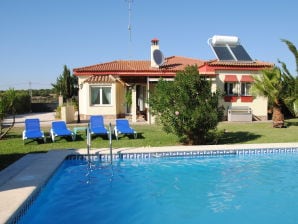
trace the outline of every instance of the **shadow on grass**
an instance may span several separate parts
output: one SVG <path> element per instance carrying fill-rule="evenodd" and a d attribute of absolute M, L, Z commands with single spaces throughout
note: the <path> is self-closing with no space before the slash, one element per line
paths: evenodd
<path fill-rule="evenodd" d="M 294 126 L 298 126 L 298 122 L 294 121 L 286 121 L 285 123 L 287 127 Z"/>
<path fill-rule="evenodd" d="M 254 140 L 261 137 L 261 135 L 256 134 L 249 132 L 227 132 L 222 135 L 218 142 L 218 144 L 228 144 L 243 143 L 252 140 Z"/>
<path fill-rule="evenodd" d="M 17 153 L 13 154 L 0 154 L 0 171 L 4 169 L 19 159 L 25 155 L 27 154 L 25 153 Z"/>
<path fill-rule="evenodd" d="M 118 136 L 118 140 L 122 138 L 135 139 L 135 138 L 133 134 L 121 134 Z M 138 132 L 137 134 L 137 138 L 136 139 L 145 139 L 145 136 L 144 138 L 143 133 Z M 116 139 L 116 136 L 113 136 L 113 139 Z"/>
<path fill-rule="evenodd" d="M 57 142 L 72 142 L 74 141 L 71 136 L 57 136 L 56 138 L 55 136 L 55 141 L 53 142 L 52 139 L 52 138 L 47 139 L 47 142 L 54 143 Z M 76 140 L 78 139 L 80 138 L 76 138 Z"/>
<path fill-rule="evenodd" d="M 43 153 L 47 153 L 47 151 L 37 151 L 28 153 L 27 152 L 21 153 L 5 154 L 0 154 L 0 171 L 11 165 L 11 164 L 15 162 L 24 156 L 30 154 L 36 154 Z"/>
<path fill-rule="evenodd" d="M 2 139 L 14 139 L 19 138 L 17 139 L 22 139 L 22 135 L 18 134 L 13 134 L 9 133 Z"/>

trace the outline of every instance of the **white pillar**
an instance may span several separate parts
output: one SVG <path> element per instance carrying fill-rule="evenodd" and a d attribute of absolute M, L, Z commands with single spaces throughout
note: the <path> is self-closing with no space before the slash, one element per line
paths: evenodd
<path fill-rule="evenodd" d="M 63 106 L 63 96 L 61 95 L 60 94 L 58 98 L 59 106 Z"/>
<path fill-rule="evenodd" d="M 150 105 L 148 102 L 147 107 L 147 123 L 150 124 L 151 124 L 151 118 L 150 109 Z M 149 77 L 147 77 L 147 101 L 149 101 L 150 97 L 150 84 Z"/>
<path fill-rule="evenodd" d="M 131 108 L 132 112 L 131 110 L 132 114 L 132 122 L 136 122 L 137 120 L 137 106 L 136 101 L 137 103 L 136 94 L 136 86 L 135 84 L 132 88 L 132 103 Z"/>

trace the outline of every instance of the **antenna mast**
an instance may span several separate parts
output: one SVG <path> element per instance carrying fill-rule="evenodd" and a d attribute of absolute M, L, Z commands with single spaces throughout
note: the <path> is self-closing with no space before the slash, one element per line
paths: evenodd
<path fill-rule="evenodd" d="M 131 22 L 131 10 L 132 12 L 131 6 L 133 2 L 133 0 L 127 0 L 128 4 L 128 27 L 129 35 L 129 39 L 130 43 L 132 40 L 132 36 L 131 38 L 132 34 L 131 36 L 132 31 Z"/>

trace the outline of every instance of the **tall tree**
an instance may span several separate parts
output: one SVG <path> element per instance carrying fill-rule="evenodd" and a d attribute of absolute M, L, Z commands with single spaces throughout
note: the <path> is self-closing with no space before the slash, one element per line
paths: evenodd
<path fill-rule="evenodd" d="M 169 133 L 172 133 L 178 136 L 182 142 L 193 145 L 204 144 L 207 139 L 208 132 L 215 129 L 222 114 L 222 112 L 218 107 L 218 93 L 211 93 L 211 84 L 203 77 L 199 75 L 198 70 L 196 66 L 187 66 L 184 71 L 178 72 L 174 80 L 175 81 L 166 81 L 161 79 L 156 86 L 154 90 L 150 95 L 150 99 L 149 101 L 153 114 L 157 115 L 161 122 L 165 131 Z"/>
<path fill-rule="evenodd" d="M 55 84 L 52 84 L 53 87 L 56 93 L 63 96 L 64 99 L 69 99 L 76 95 L 76 90 L 75 86 L 77 83 L 77 77 L 73 76 L 70 71 L 67 67 L 68 66 L 64 65 L 63 73 L 58 77 Z"/>

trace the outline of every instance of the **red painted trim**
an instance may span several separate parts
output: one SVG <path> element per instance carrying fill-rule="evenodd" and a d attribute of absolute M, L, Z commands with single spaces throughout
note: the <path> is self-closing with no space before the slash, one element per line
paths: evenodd
<path fill-rule="evenodd" d="M 224 96 L 224 101 L 227 102 L 236 102 L 238 98 L 238 96 Z"/>
<path fill-rule="evenodd" d="M 241 96 L 241 102 L 253 102 L 253 96 Z"/>

